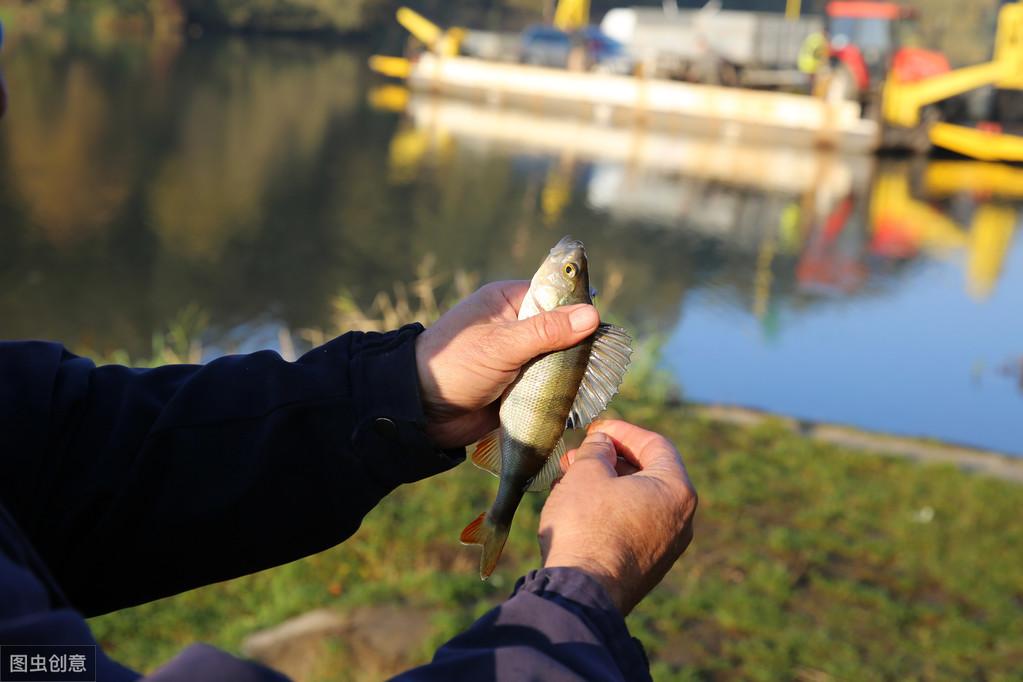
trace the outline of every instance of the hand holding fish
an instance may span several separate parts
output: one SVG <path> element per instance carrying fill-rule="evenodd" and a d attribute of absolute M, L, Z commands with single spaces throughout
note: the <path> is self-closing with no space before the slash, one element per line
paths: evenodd
<path fill-rule="evenodd" d="M 569 464 L 566 474 L 554 488 L 543 509 L 539 531 L 544 567 L 573 567 L 586 573 L 600 581 L 624 616 L 664 577 L 693 539 L 693 518 L 697 504 L 697 496 L 680 455 L 668 440 L 657 434 L 621 421 L 594 422 L 581 447 L 566 454 Z"/>
<path fill-rule="evenodd" d="M 451 316 L 449 330 L 471 329 L 473 319 L 489 320 L 492 330 L 461 344 L 463 350 L 476 352 L 476 362 L 483 362 L 483 372 L 457 353 L 448 359 L 463 375 L 487 377 L 476 385 L 487 389 L 486 395 L 470 394 L 466 403 L 484 405 L 498 397 L 497 386 L 504 386 L 500 401 L 498 426 L 478 441 L 470 458 L 475 465 L 499 477 L 498 491 L 491 508 L 466 525 L 459 537 L 462 544 L 481 545 L 480 577 L 484 580 L 493 573 L 508 536 L 515 512 L 526 492 L 548 490 L 562 473 L 560 463 L 566 447 L 562 436 L 567 428 L 582 428 L 590 424 L 604 409 L 619 388 L 631 356 L 631 340 L 625 329 L 597 322 L 589 282 L 589 266 L 583 243 L 566 235 L 550 251 L 531 280 L 527 290 L 506 305 L 491 303 L 500 312 L 481 315 L 470 306 L 467 313 Z M 483 412 L 473 421 L 462 425 L 457 435 L 463 438 L 495 420 Z M 517 321 L 493 327 L 494 323 L 504 320 L 509 308 L 517 308 Z M 443 376 L 441 362 L 432 367 L 435 376 Z M 429 387 L 428 378 L 420 375 L 420 383 Z M 447 370 L 456 377 L 460 372 Z"/>
<path fill-rule="evenodd" d="M 498 426 L 497 399 L 516 378 L 523 366 L 538 355 L 573 346 L 592 334 L 600 321 L 596 310 L 590 305 L 566 306 L 519 321 L 519 311 L 529 286 L 528 281 L 508 281 L 487 284 L 444 315 L 417 339 L 416 352 L 421 394 L 428 423 L 427 432 L 440 447 L 454 447 L 470 444 Z"/>

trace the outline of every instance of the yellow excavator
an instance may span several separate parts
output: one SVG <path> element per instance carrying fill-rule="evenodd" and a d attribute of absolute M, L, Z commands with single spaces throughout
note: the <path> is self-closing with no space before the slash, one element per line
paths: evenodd
<path fill-rule="evenodd" d="M 923 112 L 931 105 L 986 86 L 992 86 L 1003 91 L 1013 91 L 1013 97 L 1023 97 L 1023 2 L 1011 2 L 1002 6 L 999 12 L 993 59 L 985 63 L 953 70 L 911 82 L 904 82 L 892 74 L 886 81 L 882 93 L 882 115 L 885 123 L 898 129 L 913 129 L 922 126 Z M 980 160 L 1023 162 L 1023 136 L 1005 133 L 998 124 L 978 128 L 939 121 L 929 122 L 927 132 L 931 143 L 938 147 Z"/>

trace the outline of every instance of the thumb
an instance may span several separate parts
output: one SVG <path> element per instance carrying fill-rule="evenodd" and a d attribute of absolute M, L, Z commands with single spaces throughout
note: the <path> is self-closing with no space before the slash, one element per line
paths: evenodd
<path fill-rule="evenodd" d="M 520 365 L 524 364 L 535 357 L 544 353 L 568 348 L 583 340 L 595 331 L 599 323 L 599 315 L 592 305 L 581 304 L 569 306 L 562 306 L 550 311 L 546 311 L 525 319 L 509 323 L 506 328 L 506 342 L 504 347 L 508 360 Z"/>
<path fill-rule="evenodd" d="M 565 475 L 579 478 L 584 476 L 604 478 L 615 478 L 617 475 L 614 467 L 617 457 L 613 442 L 609 436 L 600 432 L 595 432 L 588 435 L 578 449 L 568 453 L 569 467 Z"/>

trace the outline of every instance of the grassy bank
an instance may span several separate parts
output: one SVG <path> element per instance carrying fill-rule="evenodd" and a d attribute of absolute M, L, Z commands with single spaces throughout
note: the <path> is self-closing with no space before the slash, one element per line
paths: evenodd
<path fill-rule="evenodd" d="M 962 473 L 951 466 L 927 465 L 861 454 L 808 440 L 773 422 L 754 427 L 731 426 L 693 416 L 682 408 L 647 408 L 625 402 L 628 414 L 670 435 L 684 452 L 701 496 L 695 543 L 666 580 L 630 617 L 630 628 L 646 643 L 657 679 L 1023 679 L 1023 527 L 1017 522 L 1023 498 L 1020 485 Z M 97 636 L 115 657 L 148 671 L 192 641 L 206 641 L 237 652 L 246 634 L 322 605 L 347 613 L 367 604 L 390 604 L 426 615 L 431 635 L 409 648 L 401 661 L 368 665 L 364 654 L 354 662 L 377 678 L 382 668 L 427 660 L 430 650 L 507 594 L 516 578 L 539 560 L 534 535 L 542 497 L 534 495 L 522 509 L 493 582 L 482 584 L 476 575 L 477 551 L 457 544 L 459 529 L 489 503 L 496 480 L 468 465 L 449 474 L 398 490 L 369 516 L 358 534 L 342 546 L 290 565 L 92 620 Z M 340 639 L 320 668 L 324 675 L 354 661 Z"/>
<path fill-rule="evenodd" d="M 646 643 L 656 679 L 853 680 L 1006 680 L 1023 678 L 1023 527 L 1017 520 L 1023 505 L 1023 485 L 967 474 L 950 464 L 919 463 L 868 454 L 804 435 L 785 420 L 730 425 L 707 411 L 678 406 L 676 385 L 659 370 L 656 338 L 638 342 L 626 381 L 612 407 L 620 416 L 668 434 L 683 452 L 701 498 L 695 542 L 686 556 L 629 619 L 630 629 Z M 516 578 L 539 562 L 534 535 L 544 496 L 527 496 L 497 571 L 487 584 L 478 580 L 478 549 L 458 545 L 458 532 L 491 502 L 497 480 L 466 464 L 455 471 L 396 491 L 368 516 L 359 532 L 341 547 L 281 567 L 92 620 L 97 637 L 114 656 L 139 669 L 150 671 L 189 643 L 202 640 L 239 653 L 247 635 L 313 609 L 328 607 L 362 622 L 297 657 L 318 659 L 303 679 L 377 679 L 428 659 L 434 649 L 508 594 Z M 343 329 L 391 329 L 412 318 L 429 322 L 476 286 L 471 274 L 437 275 L 432 259 L 424 259 L 412 281 L 380 294 L 364 309 L 349 295 L 338 296 L 329 329 L 301 331 L 307 343 L 319 343 Z M 151 358 L 112 357 L 111 361 L 147 365 L 200 360 L 207 319 L 200 309 L 185 309 L 153 343 Z M 602 296 L 601 310 L 614 312 L 615 288 L 611 286 Z"/>

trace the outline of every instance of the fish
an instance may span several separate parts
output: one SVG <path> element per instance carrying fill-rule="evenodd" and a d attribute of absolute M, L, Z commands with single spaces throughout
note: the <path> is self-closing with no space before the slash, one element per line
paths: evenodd
<path fill-rule="evenodd" d="M 562 473 L 561 460 L 565 452 L 563 436 L 567 428 L 584 428 L 601 413 L 620 387 L 631 358 L 631 338 L 623 328 L 601 322 L 594 334 L 573 347 L 539 356 L 525 365 L 518 376 L 500 397 L 499 427 L 479 440 L 471 456 L 473 464 L 499 477 L 498 492 L 489 510 L 481 514 L 462 531 L 460 539 L 464 545 L 482 545 L 480 576 L 484 581 L 492 574 L 507 540 L 514 515 L 526 492 L 549 490 Z M 553 247 L 534 275 L 517 316 L 522 320 L 557 307 L 591 302 L 594 291 L 590 288 L 587 256 L 583 243 L 566 235 Z"/>

